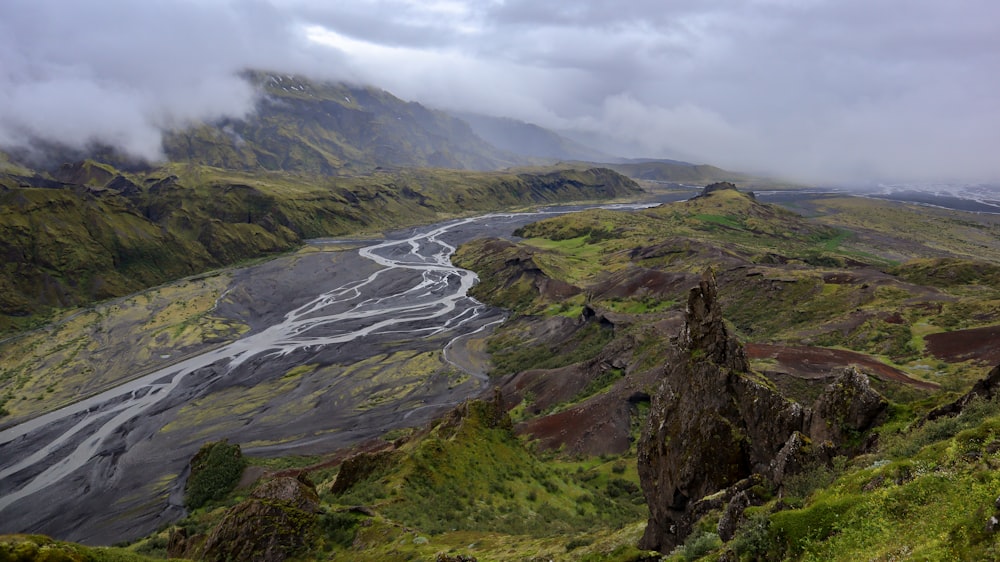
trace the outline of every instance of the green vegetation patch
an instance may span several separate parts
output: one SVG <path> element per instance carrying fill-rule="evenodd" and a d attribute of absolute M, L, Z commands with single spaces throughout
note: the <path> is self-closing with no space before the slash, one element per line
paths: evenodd
<path fill-rule="evenodd" d="M 500 376 L 530 369 L 552 369 L 566 366 L 593 358 L 613 339 L 613 331 L 595 322 L 589 322 L 582 327 L 576 330 L 570 338 L 555 345 L 533 343 L 516 334 L 504 333 L 490 339 L 487 347 L 494 365 L 493 376 Z"/>
<path fill-rule="evenodd" d="M 849 463 L 841 457 L 831 467 L 821 466 L 791 478 L 785 485 L 783 498 L 759 508 L 749 508 L 739 532 L 730 545 L 744 559 L 793 560 L 883 560 L 905 558 L 928 560 L 995 560 L 1000 552 L 1000 537 L 986 530 L 987 519 L 996 514 L 995 502 L 1000 482 L 1000 403 L 975 400 L 959 415 L 901 428 L 900 422 L 914 417 L 910 409 L 894 407 L 891 420 L 882 429 L 881 446 L 871 454 L 860 457 Z"/>
<path fill-rule="evenodd" d="M 381 464 L 366 478 L 354 483 L 346 491 L 325 496 L 328 501 L 342 505 L 373 505 L 378 511 L 391 519 L 433 535 L 459 530 L 538 536 L 603 529 L 614 529 L 642 518 L 645 512 L 644 500 L 635 481 L 611 473 L 611 466 L 587 470 L 581 465 L 576 473 L 539 460 L 507 429 L 492 426 L 492 414 L 471 409 L 460 422 L 448 417 L 432 432 L 394 454 L 395 461 Z"/>
<path fill-rule="evenodd" d="M 0 559 L 4 562 L 152 562 L 163 558 L 146 556 L 124 548 L 110 547 L 91 547 L 55 540 L 43 535 L 31 535 L 17 534 L 15 535 L 0 535 Z"/>
<path fill-rule="evenodd" d="M 212 501 L 222 500 L 237 485 L 247 463 L 238 444 L 229 444 L 226 440 L 204 444 L 191 461 L 191 471 L 185 486 L 185 506 L 189 509 L 197 509 Z"/>

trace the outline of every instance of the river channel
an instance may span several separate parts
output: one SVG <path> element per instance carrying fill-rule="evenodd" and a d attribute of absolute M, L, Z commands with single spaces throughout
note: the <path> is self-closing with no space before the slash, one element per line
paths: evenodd
<path fill-rule="evenodd" d="M 183 515 L 183 478 L 189 460 L 204 442 L 223 439 L 242 444 L 246 455 L 322 455 L 383 434 L 391 429 L 422 424 L 486 389 L 486 375 L 473 365 L 449 358 L 449 349 L 503 321 L 505 313 L 466 296 L 477 275 L 452 265 L 449 258 L 457 245 L 480 236 L 507 236 L 517 227 L 550 215 L 580 209 L 565 207 L 535 213 L 497 214 L 456 220 L 387 235 L 385 240 L 357 250 L 340 250 L 338 240 L 311 241 L 314 252 L 238 270 L 227 293 L 246 295 L 244 307 L 218 306 L 217 315 L 239 315 L 252 329 L 239 339 L 0 432 L 0 533 L 35 532 L 84 543 L 105 544 L 138 538 Z M 433 358 L 446 368 L 419 368 Z"/>

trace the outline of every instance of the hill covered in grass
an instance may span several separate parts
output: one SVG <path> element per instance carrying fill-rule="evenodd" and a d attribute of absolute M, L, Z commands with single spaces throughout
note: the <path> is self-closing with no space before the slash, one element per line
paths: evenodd
<path fill-rule="evenodd" d="M 0 278 L 0 332 L 32 327 L 50 311 L 123 295 L 177 278 L 245 260 L 292 249 L 308 238 L 364 233 L 439 220 L 462 213 L 483 212 L 528 205 L 629 196 L 640 192 L 632 181 L 608 169 L 569 170 L 549 169 L 532 173 L 473 172 L 439 169 L 413 169 L 347 178 L 274 172 L 249 172 L 186 164 L 170 164 L 151 171 L 130 173 L 91 160 L 63 167 L 55 172 L 0 173 L 0 252 L 6 259 Z"/>
<path fill-rule="evenodd" d="M 480 273 L 479 298 L 511 309 L 511 319 L 482 344 L 492 354 L 493 399 L 467 403 L 427 426 L 398 430 L 348 451 L 321 457 L 272 459 L 251 457 L 241 486 L 194 510 L 176 525 L 127 547 L 132 554 L 220 560 L 256 543 L 280 559 L 425 560 L 722 560 L 993 559 L 998 555 L 997 508 L 1000 429 L 994 331 L 999 320 L 994 272 L 1000 258 L 988 241 L 997 224 L 989 217 L 878 203 L 871 207 L 840 198 L 810 200 L 808 216 L 765 204 L 726 185 L 691 200 L 636 212 L 595 210 L 548 219 L 520 229 L 516 240 L 476 240 L 460 247 L 455 260 Z M 673 543 L 640 543 L 660 492 L 672 493 L 668 508 L 684 515 Z M 713 322 L 690 321 L 691 287 L 703 287 L 706 266 L 715 272 Z M 682 463 L 662 491 L 648 485 L 658 443 Z M 739 343 L 710 344 L 719 332 Z M 729 359 L 714 367 L 704 363 L 719 353 Z M 850 407 L 861 393 L 872 409 Z"/>
<path fill-rule="evenodd" d="M 741 173 L 728 171 L 708 164 L 694 164 L 682 161 L 658 159 L 626 159 L 625 161 L 609 163 L 608 166 L 625 175 L 638 180 L 648 180 L 658 182 L 693 184 L 700 185 L 726 181 L 731 182 L 745 182 L 751 180 L 750 176 Z"/>

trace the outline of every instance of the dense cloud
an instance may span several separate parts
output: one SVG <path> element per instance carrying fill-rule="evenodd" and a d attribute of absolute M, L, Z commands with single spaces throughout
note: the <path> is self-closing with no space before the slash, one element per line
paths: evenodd
<path fill-rule="evenodd" d="M 160 155 L 161 130 L 198 120 L 224 116 L 243 116 L 254 107 L 254 91 L 237 73 L 245 68 L 276 68 L 305 71 L 327 63 L 336 64 L 340 57 L 335 52 L 319 58 L 290 15 L 265 2 L 213 2 L 153 0 L 101 0 L 93 3 L 70 0 L 3 0 L 0 9 L 0 145 L 19 145 L 37 138 L 81 147 L 93 141 L 119 146 L 134 155 L 154 159 Z"/>
<path fill-rule="evenodd" d="M 874 3 L 857 0 L 652 1 L 582 0 L 572 3 L 531 0 L 359 0 L 351 3 L 310 0 L 166 0 L 79 2 L 72 0 L 5 0 L 0 13 L 0 144 L 18 143 L 32 135 L 81 145 L 92 140 L 115 143 L 148 157 L 158 152 L 159 129 L 220 115 L 243 115 L 252 108 L 253 92 L 235 76 L 244 68 L 261 68 L 370 83 L 433 106 L 513 117 L 586 136 L 604 150 L 630 156 L 675 157 L 750 171 L 769 171 L 812 180 L 873 179 L 1000 179 L 1000 95 L 1000 5 L 990 0 L 892 0 Z"/>

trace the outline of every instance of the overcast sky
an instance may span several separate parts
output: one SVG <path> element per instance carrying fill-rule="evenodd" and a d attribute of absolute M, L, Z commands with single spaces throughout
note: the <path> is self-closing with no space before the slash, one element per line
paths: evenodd
<path fill-rule="evenodd" d="M 874 180 L 1000 180 L 1000 3 L 995 0 L 428 0 L 1 0 L 0 5 L 0 145 L 20 144 L 31 135 L 78 145 L 97 139 L 149 157 L 159 154 L 160 129 L 225 115 L 239 116 L 253 110 L 253 92 L 234 75 L 247 67 L 376 85 L 401 97 L 436 107 L 512 117 L 560 130 L 574 130 L 614 141 L 621 155 L 678 158 L 752 172 L 769 172 L 811 181 Z"/>

